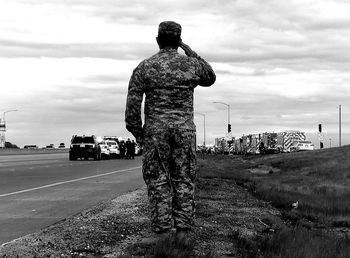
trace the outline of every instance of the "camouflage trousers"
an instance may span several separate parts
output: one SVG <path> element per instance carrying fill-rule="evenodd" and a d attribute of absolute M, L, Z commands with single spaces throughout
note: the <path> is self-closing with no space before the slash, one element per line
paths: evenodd
<path fill-rule="evenodd" d="M 196 143 L 196 136 L 194 130 L 180 129 L 173 129 L 159 130 L 155 133 L 145 135 L 144 140 L 143 177 L 147 186 L 151 212 L 151 220 L 152 230 L 156 232 L 161 232 L 173 228 L 189 229 L 194 223 L 194 214 L 195 210 L 194 197 L 194 182 L 196 175 L 195 167 L 196 163 L 195 149 Z"/>

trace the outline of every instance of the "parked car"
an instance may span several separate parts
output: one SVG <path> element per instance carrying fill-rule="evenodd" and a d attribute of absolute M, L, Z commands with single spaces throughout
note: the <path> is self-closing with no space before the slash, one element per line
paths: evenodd
<path fill-rule="evenodd" d="M 71 142 L 69 154 L 69 160 L 77 160 L 78 158 L 85 159 L 92 158 L 95 160 L 100 160 L 101 158 L 101 149 L 95 136 L 94 135 L 88 136 L 83 135 L 81 136 L 77 135 L 73 135 Z"/>
<path fill-rule="evenodd" d="M 58 147 L 59 148 L 65 148 L 65 143 L 60 143 Z"/>
<path fill-rule="evenodd" d="M 314 143 L 313 145 L 311 141 L 299 141 L 296 147 L 296 150 L 299 151 L 303 151 L 314 150 Z"/>
<path fill-rule="evenodd" d="M 38 146 L 36 145 L 26 145 L 25 144 L 24 149 L 38 149 Z"/>
<path fill-rule="evenodd" d="M 110 150 L 108 145 L 106 144 L 100 143 L 101 155 L 101 159 L 110 159 Z"/>
<path fill-rule="evenodd" d="M 113 158 L 119 158 L 120 156 L 120 152 L 118 143 L 114 140 L 105 140 L 105 144 L 107 144 L 109 148 L 110 152 L 110 157 Z"/>
<path fill-rule="evenodd" d="M 54 147 L 55 149 L 54 144 L 49 144 L 51 145 L 48 145 L 44 148 L 47 149 L 54 149 Z"/>

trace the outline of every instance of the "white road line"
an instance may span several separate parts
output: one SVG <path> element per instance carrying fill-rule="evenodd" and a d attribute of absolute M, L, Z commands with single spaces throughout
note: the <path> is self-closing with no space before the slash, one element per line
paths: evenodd
<path fill-rule="evenodd" d="M 15 242 L 23 237 L 19 237 L 19 238 L 14 239 L 8 242 L 6 242 L 0 245 L 0 249 L 2 247 L 4 247 L 9 244 L 13 242 Z"/>
<path fill-rule="evenodd" d="M 138 169 L 142 167 L 140 165 L 139 167 L 135 167 L 127 169 L 119 170 L 106 173 L 97 175 L 80 178 L 66 181 L 55 183 L 38 187 L 32 188 L 14 192 L 2 194 L 0 194 L 0 197 L 5 197 L 22 193 L 24 193 L 37 190 L 51 187 L 64 184 L 69 183 L 80 181 L 88 179 L 100 177 L 112 174 L 125 172 L 128 171 Z"/>

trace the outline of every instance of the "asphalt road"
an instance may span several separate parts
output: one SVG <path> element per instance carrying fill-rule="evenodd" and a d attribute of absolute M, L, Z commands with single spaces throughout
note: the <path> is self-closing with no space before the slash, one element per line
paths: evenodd
<path fill-rule="evenodd" d="M 110 199 L 140 187 L 144 185 L 141 173 L 141 157 L 137 157 L 133 160 L 104 160 L 100 161 L 88 160 L 68 161 L 68 153 L 50 154 L 0 156 L 0 245 L 4 243 L 33 232 L 73 215 L 104 200 Z"/>

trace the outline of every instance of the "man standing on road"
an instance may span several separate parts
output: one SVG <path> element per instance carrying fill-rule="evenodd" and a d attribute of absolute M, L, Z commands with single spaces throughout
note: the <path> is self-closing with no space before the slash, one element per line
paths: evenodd
<path fill-rule="evenodd" d="M 142 172 L 148 190 L 151 212 L 151 222 L 152 230 L 162 238 L 167 236 L 174 226 L 178 239 L 184 239 L 194 223 L 194 182 L 196 175 L 195 169 L 196 161 L 195 151 L 196 145 L 195 125 L 193 121 L 193 94 L 196 86 L 211 86 L 216 80 L 215 74 L 210 65 L 181 40 L 181 26 L 177 23 L 169 21 L 159 23 L 157 42 L 161 51 L 140 63 L 134 70 L 129 83 L 125 117 L 126 127 L 136 138 L 137 143 L 144 146 L 144 155 Z M 141 104 L 145 93 L 145 122 L 142 128 L 141 109 Z M 186 55 L 180 55 L 177 51 L 178 47 L 182 48 Z"/>

